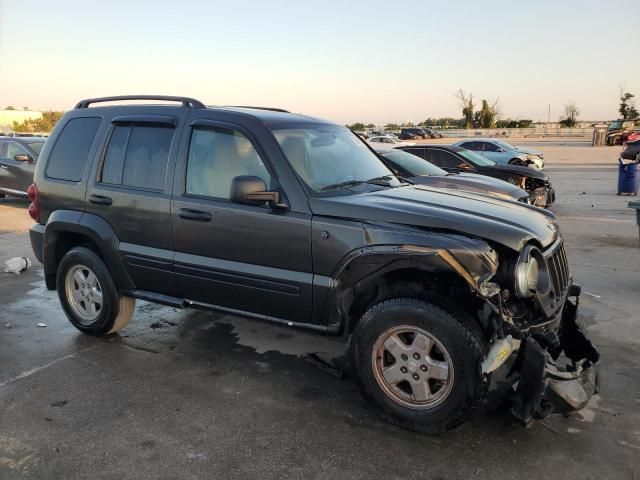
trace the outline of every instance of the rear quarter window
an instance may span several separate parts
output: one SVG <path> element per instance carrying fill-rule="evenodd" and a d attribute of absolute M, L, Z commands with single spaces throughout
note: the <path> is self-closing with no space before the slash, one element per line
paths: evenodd
<path fill-rule="evenodd" d="M 80 118 L 74 118 L 67 122 L 62 131 L 57 138 L 50 154 L 45 172 L 46 176 L 55 179 L 79 182 L 82 178 L 84 168 L 87 162 L 88 155 L 101 123 L 102 119 L 98 117 L 82 117 Z"/>

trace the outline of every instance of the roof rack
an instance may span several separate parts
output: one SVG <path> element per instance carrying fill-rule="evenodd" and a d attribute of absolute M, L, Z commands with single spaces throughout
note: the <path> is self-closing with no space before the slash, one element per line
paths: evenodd
<path fill-rule="evenodd" d="M 284 109 L 272 107 L 249 106 L 248 106 L 240 105 L 231 105 L 225 107 L 232 108 L 237 108 L 256 109 L 269 111 L 286 113 L 290 113 L 289 111 Z"/>
<path fill-rule="evenodd" d="M 192 98 L 176 96 L 152 95 L 128 95 L 124 96 L 119 96 L 103 97 L 80 100 L 74 107 L 76 109 L 81 109 L 88 108 L 90 104 L 117 101 L 140 100 L 153 100 L 168 101 L 181 102 L 184 107 L 193 108 L 206 108 L 206 106 L 201 102 Z"/>

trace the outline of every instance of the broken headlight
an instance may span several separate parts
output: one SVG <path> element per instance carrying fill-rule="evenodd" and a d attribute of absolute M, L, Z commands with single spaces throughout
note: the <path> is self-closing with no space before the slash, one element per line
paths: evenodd
<path fill-rule="evenodd" d="M 549 278 L 546 263 L 541 251 L 534 246 L 530 245 L 523 249 L 519 257 L 514 270 L 515 291 L 517 295 L 522 298 L 530 297 L 536 294 L 536 292 L 545 293 L 549 290 Z"/>

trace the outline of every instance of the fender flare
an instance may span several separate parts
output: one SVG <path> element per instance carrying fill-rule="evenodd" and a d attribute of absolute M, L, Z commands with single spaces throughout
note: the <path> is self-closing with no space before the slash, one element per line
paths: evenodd
<path fill-rule="evenodd" d="M 56 244 L 61 235 L 67 232 L 81 235 L 90 239 L 97 247 L 118 289 L 122 290 L 135 288 L 129 276 L 119 253 L 119 240 L 115 232 L 105 220 L 95 215 L 71 210 L 56 210 L 49 217 L 44 229 L 43 248 L 43 263 L 47 288 L 56 289 L 56 274 L 57 270 L 56 249 Z"/>
<path fill-rule="evenodd" d="M 454 275 L 469 286 L 470 294 L 486 297 L 496 293 L 495 289 L 487 287 L 487 282 L 496 272 L 498 266 L 490 246 L 481 239 L 466 239 L 461 243 L 458 237 L 450 242 L 435 242 L 434 246 L 400 245 L 382 245 L 360 248 L 347 254 L 338 265 L 332 279 L 331 286 L 324 303 L 325 316 L 331 332 L 348 335 L 351 321 L 356 320 L 349 318 L 348 311 L 354 301 L 353 294 L 353 287 L 364 282 L 371 281 L 391 272 L 410 268 L 433 274 L 444 273 Z M 470 265 L 469 258 L 464 258 L 465 255 L 485 256 L 489 261 Z"/>

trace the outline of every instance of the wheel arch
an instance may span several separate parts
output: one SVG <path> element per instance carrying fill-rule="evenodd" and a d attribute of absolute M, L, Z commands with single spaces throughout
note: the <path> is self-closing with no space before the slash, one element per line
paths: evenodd
<path fill-rule="evenodd" d="M 56 274 L 59 263 L 66 252 L 77 246 L 84 246 L 95 252 L 105 263 L 118 289 L 133 289 L 133 284 L 120 257 L 118 249 L 119 241 L 111 226 L 103 219 L 95 215 L 76 211 L 64 210 L 57 210 L 50 215 L 44 230 L 43 249 L 43 262 L 46 287 L 51 290 L 56 288 Z"/>
<path fill-rule="evenodd" d="M 462 308 L 475 319 L 478 308 L 482 308 L 484 301 L 477 293 L 477 275 L 473 275 L 445 248 L 430 248 L 416 247 L 419 252 L 406 245 L 372 247 L 352 252 L 342 263 L 332 283 L 332 287 L 325 304 L 325 316 L 335 332 L 345 337 L 352 333 L 361 316 L 371 304 L 396 297 L 429 298 L 452 313 Z M 446 298 L 452 295 L 456 295 L 456 302 L 447 302 Z"/>

